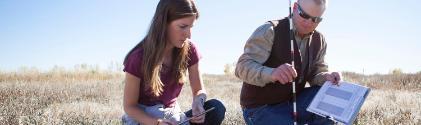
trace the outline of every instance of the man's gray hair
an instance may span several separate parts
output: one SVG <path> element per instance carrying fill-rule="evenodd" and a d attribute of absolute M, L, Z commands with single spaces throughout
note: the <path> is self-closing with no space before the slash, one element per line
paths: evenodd
<path fill-rule="evenodd" d="M 328 0 L 297 0 L 298 4 L 299 3 L 306 1 L 313 1 L 316 5 L 321 6 L 324 8 L 327 8 L 327 4 Z"/>
<path fill-rule="evenodd" d="M 326 7 L 327 3 L 327 0 L 313 0 L 316 4 L 317 5 L 325 5 Z"/>

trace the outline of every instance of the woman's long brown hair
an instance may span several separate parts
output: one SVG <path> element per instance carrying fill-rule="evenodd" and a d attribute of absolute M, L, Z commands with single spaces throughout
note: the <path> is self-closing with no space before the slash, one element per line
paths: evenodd
<path fill-rule="evenodd" d="M 158 96 L 162 94 L 164 85 L 160 78 L 160 73 L 161 73 L 164 49 L 168 43 L 167 34 L 168 36 L 167 28 L 170 23 L 175 20 L 191 16 L 196 16 L 196 20 L 199 16 L 196 6 L 193 0 L 161 0 L 158 4 L 152 21 L 148 32 L 144 39 L 140 42 L 127 54 L 124 61 L 125 64 L 130 54 L 136 49 L 140 47 L 143 49 L 143 58 L 140 64 L 141 71 L 142 75 L 140 78 L 147 89 L 151 89 L 154 95 Z M 171 66 L 172 70 L 171 75 L 182 84 L 186 79 L 188 57 L 188 53 L 190 45 L 189 46 L 190 42 L 181 48 L 174 48 L 172 52 L 172 62 Z"/>

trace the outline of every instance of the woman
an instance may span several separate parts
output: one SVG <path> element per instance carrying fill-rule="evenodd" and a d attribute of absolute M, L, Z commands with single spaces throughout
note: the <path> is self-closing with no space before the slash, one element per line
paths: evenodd
<path fill-rule="evenodd" d="M 206 94 L 199 71 L 199 63 L 200 55 L 196 49 L 195 45 L 190 42 L 191 33 L 191 29 L 199 14 L 193 0 L 161 0 L 159 2 L 148 33 L 143 40 L 128 53 L 124 61 L 125 80 L 124 99 L 124 110 L 127 114 L 123 116 L 123 124 L 170 125 L 179 124 L 191 117 L 190 121 L 184 123 L 199 124 L 221 124 L 225 114 L 225 108 L 221 102 L 214 99 L 206 101 Z M 192 109 L 185 113 L 181 112 L 176 100 L 186 79 L 187 71 L 193 96 Z M 198 115 L 213 107 L 215 109 L 208 112 L 204 115 Z"/>

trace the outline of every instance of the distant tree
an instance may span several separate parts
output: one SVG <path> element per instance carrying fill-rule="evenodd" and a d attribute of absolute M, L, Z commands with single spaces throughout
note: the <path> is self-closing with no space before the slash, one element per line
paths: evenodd
<path fill-rule="evenodd" d="M 227 75 L 233 75 L 234 74 L 235 66 L 234 64 L 228 64 L 228 63 L 224 65 L 224 74 Z"/>
<path fill-rule="evenodd" d="M 403 74 L 402 69 L 398 68 L 393 69 L 391 72 L 393 75 L 399 75 Z"/>

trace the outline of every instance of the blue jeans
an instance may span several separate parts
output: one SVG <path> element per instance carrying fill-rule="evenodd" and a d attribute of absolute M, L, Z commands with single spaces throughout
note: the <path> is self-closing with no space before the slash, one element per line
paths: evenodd
<path fill-rule="evenodd" d="M 243 115 L 245 122 L 249 125 L 290 125 L 294 122 L 292 114 L 293 112 L 293 102 L 285 102 L 277 104 L 269 105 L 264 105 L 259 107 L 247 109 L 243 108 Z M 333 121 L 330 120 L 307 111 L 306 110 L 313 98 L 320 88 L 319 86 L 314 86 L 309 88 L 305 88 L 297 97 L 297 106 L 298 120 L 298 124 L 321 125 L 332 125 Z"/>
<path fill-rule="evenodd" d="M 212 99 L 207 101 L 204 104 L 204 109 L 206 110 L 212 108 L 210 107 L 214 107 L 215 109 L 205 114 L 205 122 L 201 124 L 206 125 L 220 125 L 224 119 L 225 117 L 226 108 L 225 107 L 221 101 L 214 99 Z M 139 125 L 139 123 L 137 121 L 130 117 L 125 114 L 122 118 L 122 124 L 125 125 Z M 191 117 L 192 115 L 192 110 L 190 110 L 186 112 L 185 113 L 187 117 Z M 198 124 L 190 123 L 192 125 L 196 125 Z"/>
<path fill-rule="evenodd" d="M 225 117 L 226 108 L 225 107 L 220 101 L 215 99 L 213 99 L 206 101 L 204 104 L 204 109 L 206 110 L 212 108 L 210 107 L 214 107 L 215 109 L 207 113 L 206 112 L 205 119 L 205 123 L 204 121 L 203 125 L 220 125 Z M 192 115 L 192 110 L 190 110 L 186 112 L 185 113 L 187 117 L 191 117 Z M 199 124 L 189 123 L 192 125 L 197 125 Z"/>

